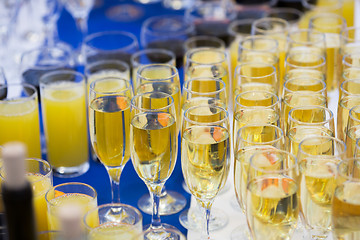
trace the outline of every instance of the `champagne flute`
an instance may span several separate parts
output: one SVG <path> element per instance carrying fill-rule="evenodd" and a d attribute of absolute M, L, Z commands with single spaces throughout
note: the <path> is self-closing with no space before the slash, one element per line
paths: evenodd
<path fill-rule="evenodd" d="M 253 155 L 250 160 L 250 164 L 248 174 L 246 209 L 247 220 L 253 240 L 262 239 L 276 240 L 281 239 L 291 239 L 297 224 L 299 212 L 299 181 L 297 160 L 295 156 L 288 152 L 277 149 L 262 149 Z"/>
<path fill-rule="evenodd" d="M 310 233 L 312 239 L 325 239 L 331 229 L 331 205 L 333 198 L 336 185 L 336 178 L 337 172 L 336 165 L 344 159 L 346 152 L 346 145 L 339 139 L 327 136 L 309 136 L 299 143 L 298 157 L 301 180 L 300 178 L 301 209 L 300 207 L 303 223 Z"/>
<path fill-rule="evenodd" d="M 182 169 L 185 181 L 191 193 L 204 210 L 204 223 L 202 233 L 202 239 L 210 239 L 209 228 L 211 206 L 215 198 L 219 192 L 225 185 L 229 170 L 230 164 L 230 131 L 228 119 L 228 114 L 226 113 L 225 121 L 205 123 L 192 120 L 187 117 L 185 112 L 184 121 L 189 123 L 182 133 Z"/>
<path fill-rule="evenodd" d="M 315 52 L 325 56 L 325 34 L 321 32 L 315 30 L 305 29 L 300 29 L 302 30 L 293 31 L 288 34 L 287 39 L 289 43 L 288 44 L 288 54 L 294 52 L 304 52 L 302 51 L 311 52 Z"/>
<path fill-rule="evenodd" d="M 209 48 L 215 48 L 223 50 L 225 49 L 225 45 L 224 41 L 216 37 L 210 36 L 195 36 L 188 39 L 184 42 L 184 51 L 186 52 L 192 49 L 197 48 L 204 48 L 202 47 Z"/>
<path fill-rule="evenodd" d="M 360 235 L 360 228 L 358 222 L 360 205 L 359 200 L 360 177 L 359 175 L 360 171 L 359 167 L 360 163 L 359 159 L 355 159 L 346 159 L 338 164 L 338 174 L 334 196 L 332 204 L 332 220 L 333 232 L 336 239 L 341 239 L 352 240 L 359 239 Z"/>
<path fill-rule="evenodd" d="M 342 140 L 345 141 L 346 135 L 347 126 L 348 122 L 349 114 L 350 109 L 355 106 L 360 105 L 360 96 L 358 95 L 348 95 L 350 96 L 345 96 L 341 98 L 338 104 L 337 121 L 337 137 Z"/>
<path fill-rule="evenodd" d="M 159 203 L 161 195 L 161 191 L 166 181 L 172 173 L 175 166 L 177 156 L 178 142 L 176 122 L 176 112 L 173 98 L 168 94 L 161 92 L 149 92 L 137 95 L 131 100 L 132 114 L 130 129 L 131 143 L 131 159 L 136 172 L 148 187 L 150 194 L 153 199 L 153 207 L 151 224 L 149 228 L 158 231 L 151 231 L 144 236 L 144 239 L 155 239 L 159 236 L 168 234 L 167 229 L 175 227 L 161 223 L 159 211 Z"/>
<path fill-rule="evenodd" d="M 130 101 L 132 94 L 131 86 L 129 81 L 121 78 L 109 77 L 111 78 L 104 78 L 93 81 L 90 85 L 89 96 L 89 126 L 91 142 L 94 150 L 100 161 L 105 167 L 109 176 L 111 185 L 112 203 L 120 203 L 120 177 L 123 169 L 130 157 Z"/>
<path fill-rule="evenodd" d="M 349 113 L 349 117 L 346 132 L 345 142 L 347 146 L 347 157 L 350 158 L 354 157 L 355 153 L 356 146 L 356 142 L 360 137 L 360 131 L 359 133 L 360 125 L 360 105 L 359 105 L 352 107 Z"/>
<path fill-rule="evenodd" d="M 357 79 L 350 79 L 343 82 L 342 83 L 340 86 L 340 88 L 339 99 L 340 99 L 347 96 L 354 95 L 360 95 L 360 80 L 359 78 Z"/>
<path fill-rule="evenodd" d="M 312 92 L 324 95 L 324 97 L 327 97 L 327 92 L 326 83 L 323 81 L 315 78 L 305 77 L 300 77 L 296 78 L 293 78 L 288 80 L 284 83 L 283 92 L 282 97 L 283 95 L 283 97 L 287 95 L 295 92 L 310 93 Z"/>

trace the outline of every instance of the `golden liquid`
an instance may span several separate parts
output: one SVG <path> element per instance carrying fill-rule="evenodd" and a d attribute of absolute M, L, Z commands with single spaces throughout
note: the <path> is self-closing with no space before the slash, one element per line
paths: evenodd
<path fill-rule="evenodd" d="M 346 153 L 347 157 L 350 158 L 356 157 L 355 154 L 356 146 L 356 142 L 360 137 L 360 125 L 358 125 L 352 127 L 347 130 L 346 139 L 346 148 L 347 146 Z"/>
<path fill-rule="evenodd" d="M 325 158 L 321 161 L 315 160 L 304 160 L 300 162 L 301 180 L 300 184 L 301 204 L 301 211 L 305 221 L 306 225 L 316 229 L 329 230 L 331 226 L 331 205 L 336 185 L 336 168 L 338 161 L 332 160 L 328 160 L 327 162 Z"/>
<path fill-rule="evenodd" d="M 124 166 L 130 158 L 130 122 L 131 118 L 130 107 L 130 99 L 124 96 L 115 95 L 111 96 L 108 96 L 96 98 L 90 103 L 89 120 L 89 125 L 92 144 L 97 155 L 103 164 L 110 167 L 117 167 Z"/>
<path fill-rule="evenodd" d="M 211 204 L 211 202 L 226 183 L 229 170 L 230 160 L 230 133 L 226 128 L 213 126 L 193 126 L 185 130 L 182 137 L 182 169 L 185 181 L 192 195 L 200 201 L 203 205 Z"/>
<path fill-rule="evenodd" d="M 341 140 L 345 141 L 346 132 L 347 124 L 348 124 L 349 112 L 351 108 L 357 105 L 360 105 L 360 97 L 358 96 L 350 96 L 352 95 L 345 97 L 340 100 L 338 105 L 337 120 L 337 137 Z"/>
<path fill-rule="evenodd" d="M 47 212 L 47 205 L 45 197 L 46 192 L 52 187 L 52 178 L 48 177 L 43 176 L 45 175 L 28 173 L 27 176 L 28 181 L 31 183 L 33 190 L 33 200 L 35 215 L 36 220 L 37 232 L 46 231 L 50 230 L 49 229 L 48 225 Z"/>
<path fill-rule="evenodd" d="M 20 141 L 26 144 L 27 148 L 28 156 L 35 158 L 41 158 L 40 132 L 40 128 L 38 108 L 37 100 L 24 100 L 21 99 L 17 100 L 0 101 L 0 146 L 7 142 L 14 141 Z"/>
<path fill-rule="evenodd" d="M 345 182 L 336 188 L 332 205 L 332 220 L 333 228 L 335 235 L 337 239 L 346 240 L 356 240 L 360 239 L 360 187 L 359 182 Z"/>
<path fill-rule="evenodd" d="M 64 81 L 55 83 L 43 89 L 42 101 L 44 125 L 48 154 L 48 159 L 53 168 L 72 167 L 78 166 L 87 162 L 89 157 L 88 148 L 88 139 L 85 98 L 84 94 L 85 90 L 85 86 L 79 86 L 78 83 Z"/>
<path fill-rule="evenodd" d="M 165 182 L 169 177 L 174 169 L 177 155 L 177 133 L 175 119 L 171 114 L 165 113 L 141 113 L 134 116 L 131 121 L 131 130 L 132 142 L 131 146 L 132 162 L 136 171 L 140 178 L 144 180 L 146 183 L 157 184 Z"/>
<path fill-rule="evenodd" d="M 314 79 L 325 82 L 324 73 L 318 70 L 305 69 L 301 69 L 301 68 L 299 69 L 292 69 L 290 70 L 286 73 L 284 78 L 285 82 L 292 79 L 299 78 L 305 78 Z"/>
<path fill-rule="evenodd" d="M 251 230 L 251 233 L 254 239 L 261 239 L 274 240 L 289 239 L 296 227 L 299 211 L 298 185 L 292 178 L 280 177 L 266 177 L 253 180 L 248 184 L 247 203 L 247 214 L 248 224 Z"/>
<path fill-rule="evenodd" d="M 277 90 L 273 85 L 264 83 L 259 83 L 252 82 L 248 83 L 243 83 L 234 88 L 234 96 L 235 98 L 238 94 L 249 91 L 255 91 L 257 90 L 270 92 L 276 94 L 277 92 Z"/>
<path fill-rule="evenodd" d="M 133 225 L 118 223 L 113 222 L 109 222 L 104 224 L 103 224 L 95 228 L 90 231 L 88 239 L 91 240 L 135 240 L 138 235 L 141 234 L 142 229 L 135 228 L 135 226 Z"/>
<path fill-rule="evenodd" d="M 324 67 L 321 65 L 323 62 L 322 56 L 317 53 L 314 56 L 314 53 L 301 51 L 297 52 L 295 50 L 295 54 L 289 55 L 291 56 L 287 58 L 287 61 L 288 65 L 286 70 L 287 72 L 293 69 L 302 68 L 307 68 L 311 67 L 312 69 L 313 70 L 322 71 Z"/>
<path fill-rule="evenodd" d="M 326 53 L 326 67 L 327 71 L 326 76 L 326 80 L 327 90 L 330 91 L 334 90 L 338 85 L 339 80 L 338 77 L 341 76 L 341 66 L 342 60 L 340 54 L 340 42 L 339 35 L 337 34 L 330 34 L 326 33 L 326 46 L 327 44 Z"/>
<path fill-rule="evenodd" d="M 92 73 L 89 77 L 88 75 L 87 84 L 87 89 L 90 89 L 90 86 L 92 82 L 99 79 L 110 78 L 114 78 L 114 79 L 118 78 L 122 78 L 126 80 L 130 80 L 129 72 L 122 72 L 115 69 L 103 69 L 105 70 L 98 71 L 94 73 Z"/>
<path fill-rule="evenodd" d="M 250 107 L 259 106 L 268 107 L 273 106 L 277 108 L 277 106 L 275 106 L 275 104 L 278 100 L 276 97 L 268 92 L 260 91 L 254 91 L 254 92 L 242 94 L 240 97 L 237 97 L 237 103 L 243 106 Z"/>
<path fill-rule="evenodd" d="M 343 2 L 342 15 L 345 19 L 346 21 L 347 27 L 353 27 L 354 25 L 354 18 L 355 4 L 355 0 L 344 0 Z"/>
<path fill-rule="evenodd" d="M 323 90 L 324 86 L 325 88 L 325 83 L 316 79 L 307 78 L 306 76 L 306 78 L 294 79 L 290 80 L 285 83 L 286 90 L 284 91 L 294 91 L 292 92 L 299 91 L 310 91 L 317 92 Z"/>
<path fill-rule="evenodd" d="M 230 51 L 231 72 L 230 70 L 231 76 L 234 76 L 235 69 L 238 64 L 238 60 L 239 56 L 238 51 L 239 53 L 239 45 L 241 41 L 240 39 L 235 39 L 231 44 L 229 48 L 230 49 L 229 53 Z"/>
<path fill-rule="evenodd" d="M 55 198 L 51 199 L 47 205 L 48 206 L 48 210 L 47 214 L 48 218 L 49 226 L 51 230 L 60 230 L 60 223 L 58 218 L 58 214 L 57 212 L 60 206 L 69 205 L 67 204 L 77 205 L 81 208 L 83 215 L 97 206 L 97 198 L 94 198 L 90 196 L 84 194 L 74 193 L 69 193 L 65 194 L 61 192 L 55 191 L 55 196 Z M 96 216 L 94 214 L 94 218 L 93 222 L 96 222 L 95 219 Z M 60 196 L 56 196 L 58 194 Z"/>

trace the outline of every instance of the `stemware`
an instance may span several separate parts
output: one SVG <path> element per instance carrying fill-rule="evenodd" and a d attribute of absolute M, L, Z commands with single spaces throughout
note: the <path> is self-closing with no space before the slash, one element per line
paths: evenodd
<path fill-rule="evenodd" d="M 89 96 L 89 125 L 91 142 L 94 150 L 101 163 L 103 163 L 108 173 L 110 180 L 112 192 L 112 203 L 120 203 L 120 177 L 123 169 L 130 158 L 130 100 L 132 96 L 132 89 L 129 81 L 121 78 L 109 77 L 111 78 L 104 78 L 93 81 L 90 85 Z"/>
<path fill-rule="evenodd" d="M 289 53 L 298 52 L 305 52 L 303 51 L 309 52 L 318 53 L 324 56 L 325 56 L 325 34 L 319 31 L 308 29 L 300 29 L 300 30 L 289 32 L 287 39 L 289 43 L 288 44 L 288 55 Z"/>
<path fill-rule="evenodd" d="M 51 47 L 55 46 L 59 41 L 58 35 L 56 27 L 56 24 L 60 16 L 61 11 L 63 7 L 63 1 L 59 0 L 46 0 L 42 2 L 46 3 L 44 8 L 46 11 L 42 16 L 42 17 L 44 24 L 44 30 L 45 34 L 44 41 L 44 46 Z"/>
<path fill-rule="evenodd" d="M 360 79 L 358 78 L 354 79 L 350 79 L 342 82 L 340 86 L 339 97 L 339 99 L 342 99 L 344 97 L 352 95 L 360 95 Z"/>
<path fill-rule="evenodd" d="M 201 47 L 210 48 L 215 48 L 223 50 L 225 49 L 225 45 L 224 41 L 216 37 L 210 36 L 195 36 L 188 39 L 184 42 L 184 49 L 185 53 L 190 50 L 196 48 L 203 48 Z"/>
<path fill-rule="evenodd" d="M 188 111 L 192 111 L 191 107 L 183 116 L 185 129 L 182 134 L 182 169 L 185 181 L 191 193 L 204 210 L 204 223 L 202 231 L 202 239 L 210 239 L 209 229 L 210 231 L 210 210 L 215 197 L 224 186 L 228 175 L 230 164 L 230 129 L 228 115 L 225 109 L 221 111 L 226 113 L 221 120 L 216 122 L 209 122 L 197 121 L 197 116 L 192 114 L 186 115 Z M 201 175 L 197 174 L 201 171 Z M 201 108 L 202 106 L 197 107 Z"/>
<path fill-rule="evenodd" d="M 337 120 L 337 138 L 341 139 L 341 140 L 345 141 L 347 127 L 349 116 L 349 112 L 351 108 L 355 106 L 360 105 L 360 96 L 358 95 L 350 95 L 348 96 L 344 96 L 340 99 L 338 103 Z"/>
<path fill-rule="evenodd" d="M 360 137 L 359 131 L 360 127 L 360 104 L 356 106 L 352 107 L 349 113 L 349 117 L 346 129 L 346 133 L 345 142 L 347 146 L 347 157 L 351 158 L 354 157 L 355 153 L 356 146 L 356 142 Z"/>
<path fill-rule="evenodd" d="M 130 128 L 131 146 L 131 159 L 136 172 L 148 187 L 150 194 L 153 199 L 153 207 L 151 224 L 149 228 L 158 231 L 150 231 L 144 237 L 144 239 L 155 239 L 160 235 L 168 235 L 167 229 L 175 227 L 161 223 L 159 211 L 159 203 L 163 186 L 174 170 L 177 156 L 178 144 L 178 134 L 176 124 L 176 112 L 173 98 L 168 94 L 161 92 L 149 92 L 137 95 L 131 100 L 132 116 Z"/>

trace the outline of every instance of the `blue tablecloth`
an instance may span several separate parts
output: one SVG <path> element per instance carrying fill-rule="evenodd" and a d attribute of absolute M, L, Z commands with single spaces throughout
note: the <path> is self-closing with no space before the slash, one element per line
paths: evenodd
<path fill-rule="evenodd" d="M 128 31 L 134 33 L 139 39 L 141 26 L 143 21 L 152 16 L 166 14 L 184 14 L 180 11 L 174 11 L 164 8 L 159 4 L 142 5 L 131 1 L 111 0 L 99 0 L 99 5 L 94 8 L 90 15 L 89 22 L 89 33 L 91 33 L 108 30 L 115 30 Z M 105 169 L 101 164 L 90 160 L 90 168 L 88 172 L 80 177 L 72 178 L 54 178 L 54 185 L 70 181 L 74 181 L 86 183 L 94 187 L 98 194 L 98 205 L 111 202 L 110 181 Z M 127 204 L 137 207 L 137 201 L 142 195 L 148 192 L 147 188 L 143 181 L 138 177 L 130 160 L 125 167 L 121 177 L 120 185 L 121 197 L 121 202 Z M 58 22 L 58 26 L 59 36 L 61 40 L 70 44 L 74 47 L 78 46 L 81 34 L 77 31 L 74 20 L 66 10 L 64 9 Z M 120 4 L 129 4 L 137 6 L 142 10 L 143 14 L 140 18 L 132 22 L 125 22 L 113 21 L 107 18 L 105 13 L 110 7 L 119 5 Z M 178 160 L 174 171 L 170 178 L 166 183 L 167 189 L 177 191 L 186 197 L 188 201 L 188 209 L 190 202 L 190 195 L 183 190 L 182 186 L 183 178 L 180 163 L 180 147 L 179 149 Z M 162 222 L 173 225 L 186 234 L 186 229 L 181 226 L 178 219 L 179 214 L 167 216 L 161 216 Z M 143 221 L 144 225 L 151 223 L 151 216 L 143 213 Z M 182 68 L 179 75 L 182 79 Z"/>

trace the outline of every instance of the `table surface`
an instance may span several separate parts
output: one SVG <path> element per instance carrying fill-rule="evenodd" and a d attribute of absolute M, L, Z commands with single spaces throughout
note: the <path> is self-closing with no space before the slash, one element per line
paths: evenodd
<path fill-rule="evenodd" d="M 111 30 L 118 30 L 132 32 L 139 40 L 141 26 L 142 22 L 151 16 L 167 14 L 183 14 L 183 11 L 173 11 L 162 7 L 160 3 L 145 5 L 139 4 L 132 1 L 114 0 L 99 0 L 89 16 L 89 33 Z M 102 164 L 90 160 L 90 170 L 81 176 L 74 178 L 62 178 L 54 177 L 54 185 L 72 181 L 87 183 L 95 188 L 98 194 L 98 203 L 99 205 L 111 202 L 110 181 L 106 171 Z M 137 201 L 143 194 L 148 193 L 147 187 L 144 183 L 137 175 L 130 160 L 126 165 L 123 171 L 120 182 L 121 202 L 127 204 L 137 207 Z M 58 28 L 60 40 L 70 44 L 75 48 L 80 44 L 80 34 L 77 30 L 73 19 L 69 13 L 64 9 L 58 22 Z M 129 4 L 138 8 L 141 12 L 141 16 L 137 20 L 130 22 L 124 22 L 110 20 L 107 16 L 108 10 L 113 6 L 124 6 L 124 4 Z M 190 195 L 183 190 L 182 186 L 183 178 L 180 163 L 180 155 L 179 153 L 176 165 L 173 173 L 166 183 L 167 190 L 175 190 L 187 198 L 188 204 L 185 208 L 189 208 L 190 199 Z M 173 225 L 185 234 L 187 234 L 186 229 L 181 226 L 178 219 L 180 213 L 161 217 L 162 222 Z M 151 216 L 142 212 L 143 216 L 143 224 L 146 225 L 151 222 Z M 182 79 L 182 68 L 179 73 Z M 117 8 L 120 10 L 123 8 Z"/>

